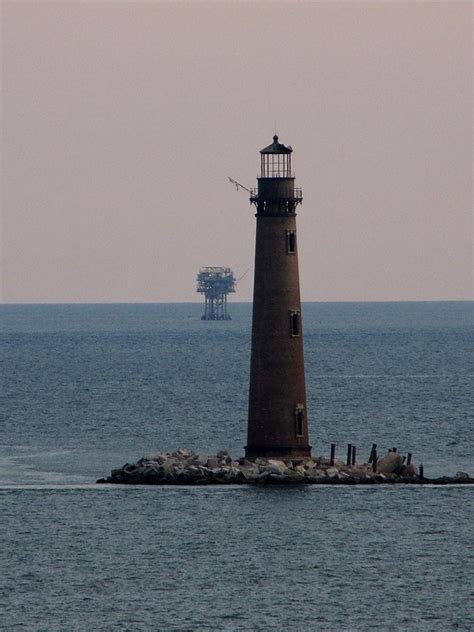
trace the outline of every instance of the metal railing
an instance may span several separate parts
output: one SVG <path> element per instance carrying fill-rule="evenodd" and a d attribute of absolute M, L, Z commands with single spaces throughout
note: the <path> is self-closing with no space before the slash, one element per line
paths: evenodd
<path fill-rule="evenodd" d="M 301 200 L 303 199 L 302 192 L 302 188 L 300 187 L 295 187 L 293 196 L 289 197 L 285 197 L 281 199 L 296 200 Z M 258 189 L 256 188 L 251 188 L 250 191 L 250 199 L 251 201 L 259 199 L 258 198 Z"/>

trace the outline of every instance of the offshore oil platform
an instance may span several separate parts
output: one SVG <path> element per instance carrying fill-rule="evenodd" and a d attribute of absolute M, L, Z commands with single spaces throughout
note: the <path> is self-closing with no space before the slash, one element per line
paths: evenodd
<path fill-rule="evenodd" d="M 201 318 L 203 320 L 232 320 L 227 311 L 227 294 L 235 292 L 236 279 L 231 269 L 224 267 L 204 267 L 199 272 L 197 278 L 197 292 L 203 294 L 205 299 L 205 311 Z"/>

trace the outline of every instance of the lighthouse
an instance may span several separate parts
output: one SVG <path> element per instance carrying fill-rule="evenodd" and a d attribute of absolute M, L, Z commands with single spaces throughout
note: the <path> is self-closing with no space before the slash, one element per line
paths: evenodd
<path fill-rule="evenodd" d="M 295 180 L 291 167 L 292 147 L 281 144 L 276 134 L 271 144 L 261 150 L 261 171 L 257 189 L 251 190 L 250 201 L 256 207 L 256 235 L 249 402 L 248 427 L 246 454 L 247 458 L 270 457 L 283 459 L 309 457 L 312 451 L 309 443 L 306 398 L 298 259 L 298 244 L 296 228 L 296 208 L 302 201 L 302 190 L 295 187 Z"/>

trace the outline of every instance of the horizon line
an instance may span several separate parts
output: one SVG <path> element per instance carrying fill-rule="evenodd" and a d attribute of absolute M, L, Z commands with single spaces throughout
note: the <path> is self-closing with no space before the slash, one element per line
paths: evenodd
<path fill-rule="evenodd" d="M 108 301 L 104 302 L 94 301 L 72 301 L 50 302 L 0 302 L 0 306 L 50 306 L 73 305 L 198 305 L 202 305 L 202 301 Z M 325 303 L 358 304 L 362 303 L 371 304 L 408 303 L 470 303 L 474 302 L 474 297 L 467 299 L 385 299 L 369 300 L 365 299 L 359 300 L 346 300 L 342 299 L 330 300 L 323 299 L 319 300 L 311 300 L 301 301 L 302 304 Z M 254 301 L 236 301 L 234 302 L 229 302 L 229 305 L 252 305 Z"/>

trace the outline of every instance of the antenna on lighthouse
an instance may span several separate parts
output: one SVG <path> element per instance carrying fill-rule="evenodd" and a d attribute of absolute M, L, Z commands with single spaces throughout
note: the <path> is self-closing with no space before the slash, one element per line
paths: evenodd
<path fill-rule="evenodd" d="M 238 191 L 240 187 L 241 188 L 251 193 L 251 190 L 245 186 L 228 176 L 229 181 L 236 186 L 236 190 Z"/>

